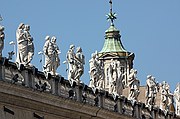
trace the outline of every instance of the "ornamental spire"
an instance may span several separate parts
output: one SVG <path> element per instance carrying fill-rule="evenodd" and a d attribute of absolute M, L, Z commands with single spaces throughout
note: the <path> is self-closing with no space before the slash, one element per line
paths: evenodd
<path fill-rule="evenodd" d="M 118 14 L 113 13 L 112 6 L 112 0 L 109 1 L 110 5 L 110 13 L 105 16 L 107 16 L 107 20 L 110 21 L 112 26 L 114 26 L 114 20 L 117 19 L 116 16 Z"/>

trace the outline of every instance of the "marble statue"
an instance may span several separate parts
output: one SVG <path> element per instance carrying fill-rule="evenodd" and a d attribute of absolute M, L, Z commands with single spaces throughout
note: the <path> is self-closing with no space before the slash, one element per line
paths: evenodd
<path fill-rule="evenodd" d="M 137 70 L 131 69 L 130 72 L 128 80 L 128 85 L 130 89 L 128 99 L 131 100 L 137 100 L 138 96 L 140 92 L 139 91 L 140 81 L 138 80 L 136 74 L 137 76 Z"/>
<path fill-rule="evenodd" d="M 99 60 L 97 52 L 93 53 L 92 53 L 91 57 L 93 57 L 89 60 L 90 70 L 89 72 L 90 76 L 90 82 L 89 87 L 100 89 L 104 88 L 103 87 L 104 81 L 104 66 L 103 62 L 102 62 Z"/>
<path fill-rule="evenodd" d="M 24 32 L 26 40 L 27 38 L 28 44 L 28 48 L 27 46 L 28 50 L 27 48 L 28 53 L 28 57 L 27 64 L 29 64 L 33 58 L 34 52 L 34 47 L 33 38 L 31 36 L 29 30 L 30 32 L 30 26 L 29 25 L 25 25 Z"/>
<path fill-rule="evenodd" d="M 173 98 L 173 94 L 171 94 L 170 89 L 170 87 L 168 83 L 164 81 L 163 81 L 161 85 L 161 94 L 160 109 L 164 110 L 173 111 L 174 111 L 174 108 L 173 101 L 174 103 Z"/>
<path fill-rule="evenodd" d="M 118 73 L 117 79 L 118 79 L 116 84 L 117 88 L 117 92 L 120 96 L 122 93 L 122 91 L 124 88 L 125 87 L 123 81 L 124 83 L 126 72 L 123 72 L 121 69 L 121 64 L 120 66 L 121 62 L 119 61 L 117 61 L 117 75 Z"/>
<path fill-rule="evenodd" d="M 28 43 L 26 39 L 25 40 L 24 32 L 25 24 L 23 23 L 21 23 L 18 28 L 16 32 L 17 44 L 17 49 L 18 47 L 17 53 L 17 57 L 16 62 L 20 64 L 19 65 L 22 63 L 26 64 L 25 63 L 25 62 L 27 58 L 26 59 L 27 55 L 27 45 Z"/>
<path fill-rule="evenodd" d="M 2 51 L 4 47 L 4 42 L 5 36 L 4 31 L 4 27 L 0 25 L 0 58 L 2 55 Z"/>
<path fill-rule="evenodd" d="M 30 31 L 30 26 L 28 25 L 23 24 L 25 23 L 20 23 L 20 24 L 16 32 L 17 46 L 18 50 L 17 48 L 17 57 L 16 61 L 18 65 L 19 68 L 22 63 L 25 66 L 30 65 L 30 63 L 33 57 L 34 53 L 34 48 L 33 39 L 30 34 L 29 29 Z"/>
<path fill-rule="evenodd" d="M 180 117 L 180 83 L 178 83 L 174 92 L 174 97 L 176 105 L 176 112 L 175 110 L 176 115 L 179 115 Z"/>
<path fill-rule="evenodd" d="M 155 81 L 155 77 L 151 76 L 153 75 L 149 75 L 147 76 L 146 85 L 146 103 L 145 103 L 147 107 L 151 108 L 151 107 L 155 105 L 155 103 L 157 95 L 158 89 L 157 91 L 158 87 L 157 89 L 157 83 Z"/>
<path fill-rule="evenodd" d="M 107 73 L 109 77 L 109 81 L 110 85 L 109 89 L 109 93 L 117 93 L 117 85 L 116 87 L 118 75 L 117 69 L 117 65 L 115 60 L 111 59 L 111 62 L 108 68 L 108 73 Z"/>
<path fill-rule="evenodd" d="M 53 75 L 57 75 L 56 71 L 57 69 L 60 65 L 60 61 L 59 54 L 61 53 L 59 48 L 56 43 L 56 38 L 54 35 L 51 39 L 52 44 L 54 49 L 53 50 L 53 55 L 52 59 L 53 57 L 52 62 L 53 60 L 52 64 L 53 62 L 52 67 L 52 73 Z"/>
<path fill-rule="evenodd" d="M 45 63 L 43 67 L 44 72 L 47 78 L 49 72 L 52 75 L 58 75 L 58 73 L 56 73 L 57 68 L 60 66 L 60 61 L 59 54 L 61 53 L 57 44 L 56 43 L 56 38 L 54 35 L 51 39 L 50 36 L 46 36 L 45 39 L 45 43 L 43 47 L 43 51 L 45 56 Z"/>
<path fill-rule="evenodd" d="M 45 42 L 43 47 L 43 51 L 45 58 L 45 63 L 43 67 L 44 72 L 50 72 L 51 62 L 50 54 L 53 52 L 52 49 L 51 47 L 50 49 L 50 40 L 51 40 L 50 36 L 46 36 L 45 38 Z"/>
<path fill-rule="evenodd" d="M 120 61 L 118 61 L 111 59 L 111 63 L 109 65 L 107 69 L 107 76 L 109 79 L 109 85 L 110 83 L 109 89 L 109 93 L 117 95 L 121 95 L 122 94 L 123 86 L 124 88 L 123 82 L 125 75 L 126 74 L 122 72 L 121 69 Z"/>
<path fill-rule="evenodd" d="M 73 85 L 74 81 L 75 82 L 78 84 L 80 82 L 80 78 L 84 72 L 85 57 L 82 53 L 82 49 L 79 47 L 77 47 L 77 49 L 76 54 L 74 51 L 75 47 L 74 45 L 70 45 L 70 49 L 68 51 L 66 56 L 68 65 L 68 79 L 71 85 Z"/>
<path fill-rule="evenodd" d="M 70 47 L 68 51 L 66 56 L 68 65 L 68 79 L 72 85 L 74 78 L 73 80 L 74 74 L 75 70 L 74 72 L 74 68 L 75 60 L 74 62 L 75 58 L 75 51 L 74 53 L 75 46 L 74 45 L 70 45 Z"/>
<path fill-rule="evenodd" d="M 82 52 L 82 48 L 81 47 L 77 47 L 76 52 L 75 60 L 76 58 L 75 63 L 75 67 L 76 71 L 74 79 L 78 80 L 79 81 L 81 76 L 83 75 L 84 71 L 85 57 Z"/>

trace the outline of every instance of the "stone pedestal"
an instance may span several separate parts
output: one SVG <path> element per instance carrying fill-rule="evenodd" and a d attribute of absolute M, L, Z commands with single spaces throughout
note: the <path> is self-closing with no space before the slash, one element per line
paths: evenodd
<path fill-rule="evenodd" d="M 77 85 L 75 86 L 76 98 L 77 101 L 82 102 L 82 85 L 80 84 L 81 85 Z"/>
<path fill-rule="evenodd" d="M 30 87 L 30 82 L 29 78 L 30 80 L 29 74 L 27 69 L 23 69 L 25 70 L 21 71 L 24 78 L 24 82 L 23 82 L 26 87 Z"/>
<path fill-rule="evenodd" d="M 5 67 L 4 66 L 0 64 L 0 81 L 3 80 L 5 80 Z"/>
<path fill-rule="evenodd" d="M 151 113 L 152 118 L 155 119 L 156 117 L 155 110 L 152 110 Z"/>
<path fill-rule="evenodd" d="M 116 103 L 117 103 L 117 109 L 118 113 L 123 114 L 123 98 L 119 98 L 119 96 Z"/>
<path fill-rule="evenodd" d="M 58 95 L 58 91 L 59 87 L 58 89 L 59 85 L 58 86 L 59 82 L 59 78 L 58 77 L 54 77 L 50 79 L 51 81 L 52 94 L 57 95 Z"/>
<path fill-rule="evenodd" d="M 99 101 L 99 107 L 102 107 L 103 109 L 105 100 L 104 98 L 105 92 L 101 91 L 100 91 L 98 95 Z"/>
<path fill-rule="evenodd" d="M 138 103 L 134 105 L 134 113 L 135 115 L 134 116 L 138 119 L 140 118 L 140 108 L 139 110 L 140 107 Z"/>
<path fill-rule="evenodd" d="M 5 80 L 5 65 L 4 67 L 3 63 L 5 59 L 1 57 L 0 58 L 0 81 L 3 80 Z"/>

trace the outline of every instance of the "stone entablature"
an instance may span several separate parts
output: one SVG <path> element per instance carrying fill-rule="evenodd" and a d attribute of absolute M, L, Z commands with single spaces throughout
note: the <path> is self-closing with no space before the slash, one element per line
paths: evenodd
<path fill-rule="evenodd" d="M 95 118 L 100 119 L 111 118 L 115 119 L 117 118 L 122 119 L 126 118 L 127 119 L 135 118 L 142 119 L 146 118 L 161 119 L 178 119 L 173 112 L 162 111 L 159 107 L 152 107 L 151 111 L 146 107 L 144 103 L 138 102 L 133 102 L 129 100 L 123 96 L 114 96 L 103 90 L 94 90 L 86 85 L 81 83 L 78 85 L 74 84 L 72 87 L 67 79 L 66 81 L 63 77 L 57 76 L 58 77 L 51 76 L 47 80 L 43 72 L 39 71 L 34 67 L 22 67 L 19 71 L 15 63 L 8 61 L 8 59 L 1 57 L 0 62 L 0 107 L 0 114 L 5 117 L 4 113 L 12 115 L 16 116 L 20 115 L 20 109 L 25 113 L 23 119 L 28 119 L 33 118 L 33 116 L 38 115 L 45 119 L 58 119 L 58 117 L 65 116 L 66 114 L 66 118 Z M 6 118 L 0 116 L 2 119 Z"/>

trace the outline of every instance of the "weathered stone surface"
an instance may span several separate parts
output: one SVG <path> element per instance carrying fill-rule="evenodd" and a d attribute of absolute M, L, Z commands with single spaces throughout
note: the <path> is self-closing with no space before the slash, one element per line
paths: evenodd
<path fill-rule="evenodd" d="M 0 82 L 0 104 L 1 108 L 0 111 L 1 115 L 0 117 L 3 119 L 7 118 L 10 119 L 15 117 L 21 119 L 21 118 L 26 119 L 32 119 L 33 117 L 33 113 L 36 113 L 43 116 L 46 119 L 55 119 L 62 118 L 66 119 L 70 118 L 77 119 L 83 118 L 85 119 L 89 118 L 100 119 L 110 118 L 117 119 L 115 118 L 122 119 L 120 118 L 125 119 L 125 118 L 129 119 L 128 117 L 120 115 L 117 113 L 106 110 L 105 109 L 92 106 L 77 102 L 76 101 L 56 96 L 50 94 L 37 91 L 34 91 L 31 89 L 16 85 L 14 85 L 4 82 Z M 2 106 L 6 106 L 6 107 L 14 112 L 14 115 L 4 113 Z"/>

